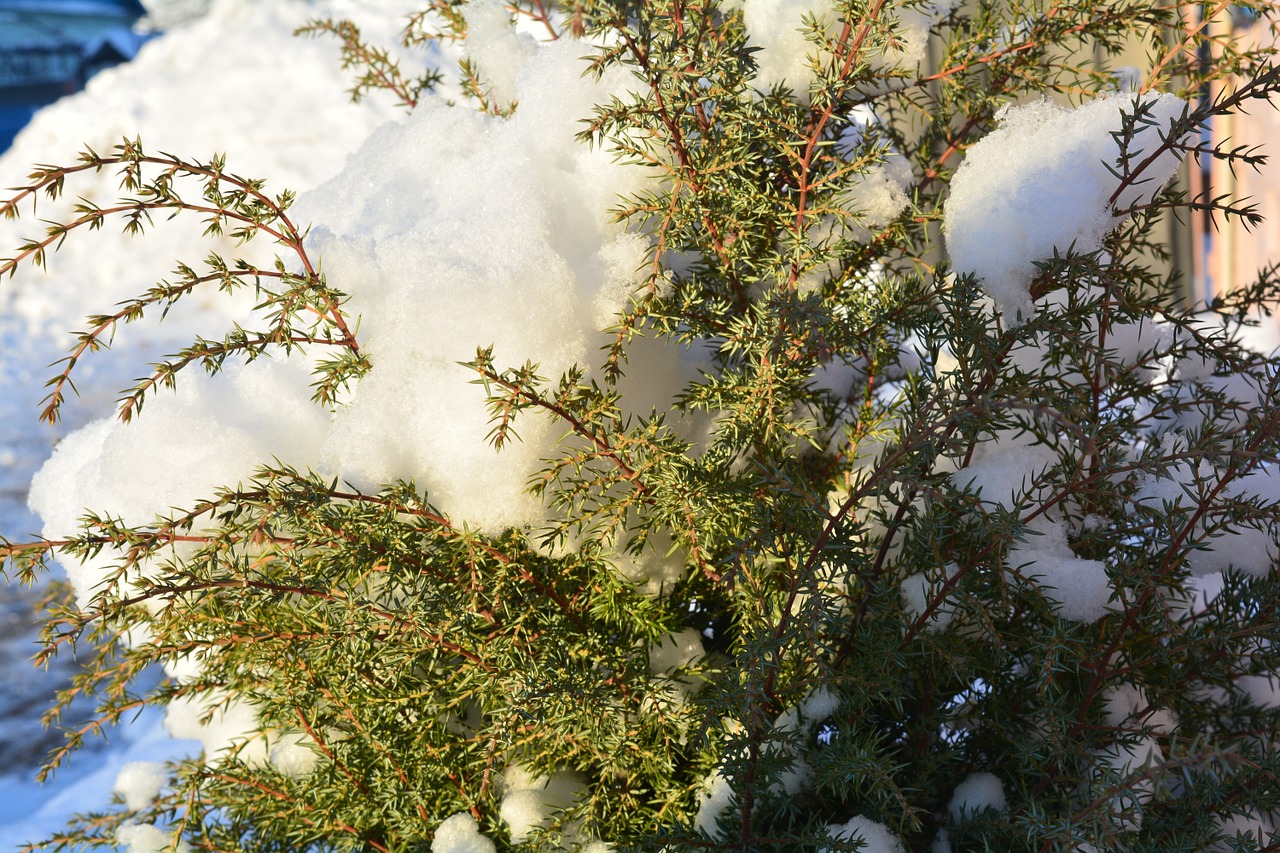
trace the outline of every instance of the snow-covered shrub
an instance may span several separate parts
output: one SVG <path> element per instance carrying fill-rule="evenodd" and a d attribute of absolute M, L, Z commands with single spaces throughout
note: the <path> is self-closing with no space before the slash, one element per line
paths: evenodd
<path fill-rule="evenodd" d="M 1276 269 L 1208 305 L 1187 303 L 1156 226 L 1167 215 L 1257 216 L 1249 206 L 1177 190 L 1179 163 L 1211 156 L 1248 169 L 1258 154 L 1201 142 L 1205 122 L 1274 95 L 1280 72 L 1218 39 L 1211 54 L 1195 8 L 1120 3 L 582 2 L 439 2 L 407 22 L 404 51 L 441 39 L 462 52 L 458 75 L 409 76 L 345 22 L 317 21 L 309 31 L 339 37 L 359 96 L 386 90 L 410 109 L 371 137 L 333 181 L 297 199 L 225 164 L 151 151 L 136 139 L 68 166 L 40 166 L 2 211 L 53 219 L 0 270 L 43 264 L 73 232 L 121 223 L 132 234 L 167 216 L 194 217 L 245 244 L 243 257 L 210 256 L 108 313 L 94 316 L 52 382 L 44 417 L 56 420 L 78 366 L 124 325 L 217 289 L 252 294 L 252 310 L 155 367 L 121 397 L 118 412 L 65 438 L 31 486 L 47 538 L 5 546 L 11 573 L 29 577 L 56 555 L 73 589 L 50 617 L 47 655 L 73 642 L 97 649 L 72 692 L 96 694 L 106 721 L 148 704 L 167 706 L 171 732 L 203 741 L 202 757 L 120 779 L 121 809 L 85 819 L 62 841 L 142 849 L 456 851 L 513 849 L 1069 851 L 1275 849 L 1280 808 L 1276 626 L 1280 506 L 1280 358 L 1245 345 L 1280 290 Z M 1153 69 L 1132 92 L 1071 50 L 1083 43 L 1094 57 L 1145 44 Z M 83 173 L 118 171 L 123 194 L 59 207 Z M 1229 81 L 1210 101 L 1192 102 L 1206 80 Z"/>

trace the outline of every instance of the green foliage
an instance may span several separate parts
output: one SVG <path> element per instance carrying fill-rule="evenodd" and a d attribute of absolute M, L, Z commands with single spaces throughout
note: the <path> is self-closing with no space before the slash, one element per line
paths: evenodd
<path fill-rule="evenodd" d="M 1206 145 L 1185 133 L 1280 89 L 1280 72 L 1221 39 L 1207 65 L 1209 5 L 983 2 L 963 6 L 934 26 L 935 71 L 886 64 L 902 37 L 893 3 L 840 2 L 835 28 L 810 27 L 814 80 L 808 91 L 751 91 L 756 58 L 735 4 L 520 1 L 511 6 L 563 38 L 579 37 L 597 72 L 623 66 L 639 81 L 635 95 L 599 105 L 580 137 L 655 175 L 647 190 L 618 201 L 618 217 L 651 242 L 650 265 L 596 370 L 542 378 L 535 364 L 504 368 L 483 340 L 470 367 L 488 397 L 494 446 L 513 441 L 533 411 L 555 418 L 566 434 L 532 488 L 552 513 L 545 528 L 476 531 L 403 481 L 370 494 L 265 460 L 255 479 L 142 528 L 90 514 L 78 538 L 5 546 L 11 572 L 31 578 L 47 557 L 119 553 L 117 568 L 86 606 L 52 610 L 47 655 L 74 643 L 97 651 L 60 705 L 90 693 L 109 722 L 145 704 L 246 702 L 257 711 L 258 737 L 220 757 L 175 763 L 171 788 L 150 807 L 90 816 L 49 846 L 113 845 L 121 825 L 158 822 L 201 850 L 425 850 L 446 817 L 466 812 L 501 849 L 578 847 L 600 838 L 621 850 L 855 850 L 829 828 L 863 815 L 922 852 L 945 832 L 952 851 L 1277 850 L 1274 834 L 1233 838 L 1232 817 L 1280 814 L 1279 707 L 1248 701 L 1234 684 L 1274 673 L 1279 576 L 1227 572 L 1222 594 L 1205 604 L 1190 585 L 1194 555 L 1240 530 L 1263 530 L 1274 544 L 1280 503 L 1234 487 L 1280 465 L 1279 361 L 1245 348 L 1240 334 L 1280 293 L 1280 267 L 1215 301 L 1212 324 L 1186 302 L 1159 236 L 1160 216 L 1207 212 L 1257 221 L 1251 206 L 1171 189 L 1130 211 L 1098 252 L 1061 251 L 1041 263 L 1030 292 L 1051 307 L 1016 325 L 992 317 L 979 282 L 948 270 L 937 241 L 951 171 L 1005 104 L 1043 93 L 1080 101 L 1114 85 L 1105 58 L 1136 41 L 1150 51 L 1149 86 L 1194 92 L 1207 82 L 1243 78 L 1164 129 L 1137 106 L 1116 134 L 1120 188 L 1144 179 L 1130 145 L 1159 133 L 1162 149 L 1256 167 L 1256 150 Z M 377 367 L 288 212 L 292 198 L 208 163 L 148 154 L 129 140 L 106 158 L 88 150 L 74 167 L 41 167 L 1 212 L 62 190 L 80 171 L 120 168 L 125 198 L 109 208 L 87 203 L 0 265 L 0 276 L 36 264 L 73 231 L 119 219 L 129 233 L 148 227 L 153 210 L 204 217 L 208 232 L 285 247 L 273 269 L 213 256 L 108 314 L 95 315 L 52 383 L 44 418 L 55 420 L 73 369 L 124 323 L 206 288 L 255 288 L 264 325 L 194 342 L 121 398 L 124 419 L 187 367 L 323 347 L 338 354 L 316 362 L 316 401 L 336 407 L 347 384 Z M 1047 517 L 1066 525 L 1074 558 L 1104 562 L 1113 595 L 1101 619 L 1069 619 L 1017 556 Z M 714 348 L 714 368 L 687 385 L 671 410 L 629 418 L 618 390 L 638 335 Z M 344 64 L 360 68 L 353 96 L 385 88 L 409 107 L 444 77 L 409 78 L 347 22 L 319 21 L 304 30 L 341 38 Z M 527 839 L 513 840 L 502 810 L 515 765 L 535 775 L 571 774 L 574 795 Z M 962 474 L 983 456 L 1028 446 L 1052 458 L 1022 479 L 1012 503 L 992 504 Z M 848 191 L 892 154 L 912 165 L 909 205 L 888 222 L 878 221 Z M 654 549 L 685 558 L 679 581 L 655 595 L 628 581 L 617 566 Z M 444 2 L 409 21 L 404 44 L 466 37 L 463 8 Z M 979 771 L 1000 778 L 1008 806 L 951 818 L 952 792 Z M 655 647 L 692 628 L 706 653 L 669 670 L 650 665 Z M 458 80 L 469 105 L 500 116 L 479 68 L 465 62 Z M 141 688 L 152 665 L 197 659 L 199 676 Z M 1159 320 L 1165 331 L 1123 356 L 1108 336 Z M 263 756 L 302 743 L 315 764 L 291 774 Z M 717 829 L 702 810 L 707 784 L 733 790 Z M 679 416 L 715 421 L 702 444 L 673 426 Z M 838 368 L 853 378 L 848 391 L 833 391 L 814 376 Z M 1159 501 L 1139 499 L 1162 476 L 1181 487 Z"/>

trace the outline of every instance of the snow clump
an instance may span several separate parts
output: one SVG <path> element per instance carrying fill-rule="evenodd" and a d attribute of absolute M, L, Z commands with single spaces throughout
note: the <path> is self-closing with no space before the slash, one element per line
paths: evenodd
<path fill-rule="evenodd" d="M 1174 175 L 1181 159 L 1175 150 L 1157 150 L 1172 121 L 1180 118 L 1188 104 L 1173 94 L 1148 94 L 1139 96 L 1115 95 L 1070 110 L 1046 100 L 1005 109 L 999 128 L 971 147 L 952 180 L 942 229 L 955 271 L 976 275 L 1009 322 L 1031 314 L 1029 287 L 1036 274 L 1035 263 L 1072 248 L 1081 253 L 1100 249 L 1104 236 L 1120 223 L 1113 214 L 1150 200 Z M 1121 130 L 1124 113 L 1133 114 L 1140 104 L 1146 116 L 1129 144 L 1129 162 L 1141 170 L 1112 203 L 1111 198 L 1120 188 L 1120 180 L 1112 171 L 1120 152 L 1113 134 Z"/>
<path fill-rule="evenodd" d="M 654 674 L 672 676 L 678 671 L 704 656 L 705 652 L 700 632 L 692 627 L 665 636 L 649 648 L 650 671 Z M 704 685 L 703 680 L 697 676 L 672 677 L 666 691 L 671 701 L 681 706 Z"/>
<path fill-rule="evenodd" d="M 125 823 L 115 830 L 115 842 L 128 853 L 161 853 L 176 849 L 177 853 L 189 853 L 191 847 L 184 841 L 179 841 L 175 849 L 173 845 L 174 833 L 152 824 Z"/>
<path fill-rule="evenodd" d="M 953 588 L 943 594 L 943 590 L 959 574 L 959 566 L 954 563 L 948 563 L 941 572 L 920 572 L 911 574 L 903 580 L 900 589 L 906 615 L 913 622 L 921 617 L 937 598 L 938 602 L 930 614 L 925 625 L 925 630 L 932 632 L 942 631 L 950 624 L 955 615 L 955 605 L 947 601 Z"/>
<path fill-rule="evenodd" d="M 516 844 L 524 842 L 538 828 L 547 826 L 561 812 L 571 808 L 575 805 L 583 788 L 583 780 L 576 774 L 562 770 L 547 777 L 538 776 L 518 766 L 511 766 L 505 774 L 505 788 L 499 807 L 499 816 L 507 824 L 511 841 Z M 570 835 L 572 828 L 565 828 Z"/>
<path fill-rule="evenodd" d="M 488 88 L 487 96 L 493 99 L 495 106 L 504 109 L 517 100 L 516 78 L 521 69 L 537 50 L 537 44 L 531 36 L 517 32 L 508 9 L 500 0 L 470 0 L 463 9 L 467 27 L 466 54 L 478 66 L 482 88 Z"/>
<path fill-rule="evenodd" d="M 164 765 L 158 762 L 138 761 L 125 764 L 118 774 L 113 787 L 113 792 L 121 796 L 127 809 L 131 811 L 137 811 L 146 807 L 156 800 L 167 782 Z"/>
<path fill-rule="evenodd" d="M 860 853 L 905 853 L 903 842 L 891 832 L 888 827 L 862 816 L 856 816 L 844 825 L 832 825 L 828 827 L 832 839 L 838 841 L 861 840 Z M 822 853 L 831 853 L 830 848 L 823 848 Z"/>
<path fill-rule="evenodd" d="M 1177 716 L 1173 711 L 1154 709 L 1142 689 L 1136 685 L 1121 683 L 1108 688 L 1104 697 L 1104 713 L 1107 725 L 1118 728 L 1125 726 L 1131 727 L 1145 726 L 1158 733 L 1171 734 L 1177 725 Z"/>
<path fill-rule="evenodd" d="M 1104 562 L 1077 557 L 1069 544 L 1067 527 L 1063 522 L 1040 516 L 1028 525 L 1026 539 L 1010 548 L 1007 559 L 1008 566 L 1034 581 L 1044 596 L 1054 604 L 1062 617 L 1077 622 L 1092 623 L 1106 614 L 1111 595 L 1111 586 Z"/>
<path fill-rule="evenodd" d="M 1262 579 L 1273 570 L 1280 556 L 1275 525 L 1262 519 L 1253 526 L 1243 524 L 1226 529 L 1216 528 L 1210 533 L 1203 522 L 1197 523 L 1194 535 L 1198 547 L 1188 553 L 1187 565 L 1194 575 L 1202 576 L 1231 569 Z M 1147 474 L 1141 483 L 1136 499 L 1150 506 L 1162 508 L 1168 507 L 1177 512 L 1192 513 L 1196 511 L 1196 489 L 1213 487 L 1221 476 L 1206 461 L 1183 462 L 1158 475 Z M 1221 488 L 1219 501 L 1257 501 L 1264 507 L 1280 503 L 1280 472 L 1266 466 L 1229 481 Z M 1169 448 L 1185 440 L 1170 433 L 1162 439 Z"/>
<path fill-rule="evenodd" d="M 978 772 L 972 774 L 957 786 L 949 803 L 948 810 L 953 822 L 958 823 L 987 809 L 1004 810 L 1007 806 L 1003 783 L 997 776 L 988 772 Z"/>
<path fill-rule="evenodd" d="M 470 813 L 461 812 L 448 817 L 437 829 L 431 847 L 432 853 L 496 853 L 496 847 L 493 841 L 481 834 L 478 823 Z"/>
<path fill-rule="evenodd" d="M 698 829 L 712 839 L 717 840 L 723 838 L 723 832 L 720 828 L 719 821 L 734 805 L 736 799 L 730 780 L 717 769 L 705 779 L 699 795 L 699 808 L 695 818 L 695 824 Z"/>
<path fill-rule="evenodd" d="M 1038 514 L 1027 523 L 1024 538 L 1010 547 L 1006 560 L 1008 570 L 1032 581 L 1046 598 L 1055 605 L 1063 618 L 1090 624 L 1106 614 L 1111 588 L 1104 561 L 1077 558 L 1069 542 L 1070 531 L 1064 519 Z M 956 485 L 980 496 L 984 504 L 1009 510 L 1021 510 L 1040 505 L 1051 469 L 1060 461 L 1057 452 L 1047 444 L 1038 444 L 1033 434 L 1006 432 L 978 446 L 969 465 L 953 473 L 952 478 Z M 908 579 L 914 585 L 903 589 L 909 609 L 921 581 Z"/>
<path fill-rule="evenodd" d="M 879 229 L 888 224 L 911 203 L 907 192 L 913 180 L 910 160 L 893 152 L 886 159 L 863 174 L 847 189 L 836 196 L 836 203 L 855 217 L 845 224 L 854 240 L 865 241 L 871 237 L 873 229 Z"/>
<path fill-rule="evenodd" d="M 622 309 L 621 295 L 636 286 L 645 249 L 608 214 L 617 197 L 640 189 L 647 173 L 614 162 L 612 151 L 577 144 L 573 137 L 594 104 L 625 91 L 632 78 L 618 71 L 597 82 L 583 81 L 582 47 L 568 41 L 542 46 L 516 77 L 520 107 L 509 120 L 458 109 L 419 109 L 404 122 L 378 132 L 338 178 L 299 202 L 330 280 L 351 296 L 350 310 L 360 315 L 361 341 L 375 367 L 337 412 L 326 440 L 326 462 L 336 473 L 364 490 L 401 477 L 428 488 L 431 500 L 454 516 L 488 529 L 536 523 L 545 517 L 543 507 L 524 487 L 563 430 L 548 417 L 526 416 L 517 428 L 522 441 L 506 445 L 499 465 L 488 441 L 489 416 L 475 372 L 459 364 L 475 359 L 477 346 L 492 346 L 498 368 L 536 362 L 541 376 L 556 377 L 575 364 L 588 364 L 604 338 L 597 333 L 599 317 Z M 668 359 L 652 366 L 655 373 L 670 365 Z"/>

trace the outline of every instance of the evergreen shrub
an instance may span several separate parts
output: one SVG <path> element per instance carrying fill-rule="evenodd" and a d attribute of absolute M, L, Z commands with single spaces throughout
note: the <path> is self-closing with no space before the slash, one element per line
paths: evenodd
<path fill-rule="evenodd" d="M 106 420 L 66 438 L 32 487 L 48 538 L 4 545 L 9 575 L 31 581 L 56 557 L 72 580 L 50 610 L 44 655 L 91 650 L 60 704 L 91 694 L 100 717 L 70 735 L 51 768 L 91 733 L 148 705 L 167 707 L 170 730 L 205 741 L 202 756 L 123 773 L 116 809 L 86 816 L 48 845 L 223 851 L 410 850 L 1212 851 L 1280 850 L 1277 524 L 1280 519 L 1280 361 L 1265 341 L 1280 268 L 1203 303 L 1170 261 L 1170 223 L 1259 217 L 1248 203 L 1187 190 L 1175 175 L 1215 159 L 1246 170 L 1263 161 L 1249 144 L 1207 142 L 1206 125 L 1245 107 L 1263 109 L 1280 84 L 1269 50 L 1245 50 L 1220 32 L 1226 4 L 1078 0 L 725 2 L 578 0 L 438 1 L 410 19 L 396 50 L 368 45 L 350 22 L 314 21 L 309 34 L 337 38 L 359 95 L 399 97 L 407 118 L 375 135 L 330 185 L 299 199 L 209 161 L 148 151 L 140 140 L 37 171 L 0 210 L 12 218 L 74 195 L 78 175 L 117 170 L 120 198 L 82 201 L 0 265 L 0 275 L 43 264 L 71 232 L 120 224 L 132 235 L 164 216 L 194 217 L 245 245 L 243 257 L 214 254 L 89 322 L 51 383 L 44 419 L 57 420 L 75 369 L 126 324 L 213 289 L 254 293 L 253 313 L 153 366 Z M 461 58 L 457 73 L 405 74 L 396 57 L 418 49 Z M 1111 67 L 1123 50 L 1146 53 L 1147 71 Z M 1234 6 L 1266 21 L 1271 4 Z"/>

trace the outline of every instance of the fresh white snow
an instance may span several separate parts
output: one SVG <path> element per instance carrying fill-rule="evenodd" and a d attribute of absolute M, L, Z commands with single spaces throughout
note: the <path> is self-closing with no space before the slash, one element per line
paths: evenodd
<path fill-rule="evenodd" d="M 1172 94 L 1143 96 L 1121 95 L 1098 99 L 1073 109 L 1045 100 L 1005 109 L 1001 126 L 971 147 L 951 181 L 944 222 L 947 249 L 956 271 L 977 275 L 1008 321 L 1031 316 L 1032 306 L 1028 290 L 1036 273 L 1035 262 L 1051 259 L 1055 249 L 1064 254 L 1070 249 L 1083 253 L 1100 249 L 1103 237 L 1120 223 L 1112 214 L 1151 199 L 1173 176 L 1181 159 L 1176 151 L 1162 150 L 1113 201 L 1121 182 L 1111 171 L 1120 152 L 1112 133 L 1122 128 L 1122 112 L 1134 114 L 1139 101 L 1149 110 L 1145 117 L 1151 123 L 1138 129 L 1128 150 L 1132 170 L 1159 149 L 1172 121 L 1182 115 L 1187 103 Z"/>

